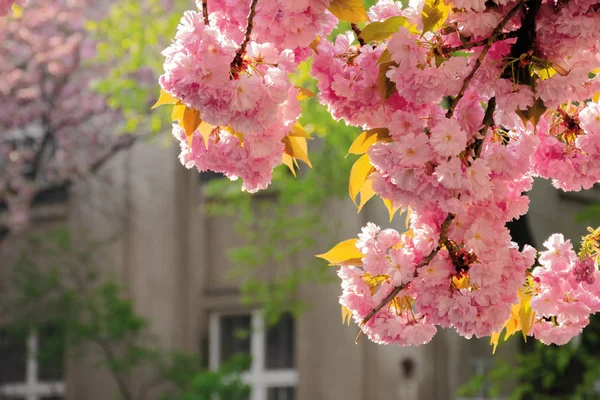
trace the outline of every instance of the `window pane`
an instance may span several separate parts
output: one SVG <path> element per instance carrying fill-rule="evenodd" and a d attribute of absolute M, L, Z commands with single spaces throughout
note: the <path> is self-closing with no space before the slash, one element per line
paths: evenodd
<path fill-rule="evenodd" d="M 7 383 L 16 383 L 25 381 L 26 373 L 27 345 L 27 335 L 23 332 L 17 332 L 10 330 L 0 330 L 0 384 Z"/>
<path fill-rule="evenodd" d="M 38 343 L 39 379 L 43 381 L 58 380 L 62 379 L 63 375 L 65 348 L 65 339 L 64 330 L 55 325 L 47 324 L 38 334 Z"/>
<path fill-rule="evenodd" d="M 295 400 L 295 387 L 280 387 L 278 388 L 268 388 L 267 395 L 267 400 Z"/>
<path fill-rule="evenodd" d="M 247 315 L 242 316 L 225 316 L 221 317 L 220 347 L 220 361 L 224 362 L 228 360 L 235 354 L 241 354 L 250 355 L 250 342 L 251 316 Z"/>
<path fill-rule="evenodd" d="M 294 368 L 295 360 L 294 320 L 292 316 L 288 315 L 284 315 L 277 325 L 269 328 L 266 333 L 266 355 L 265 357 L 266 369 L 287 369 Z"/>

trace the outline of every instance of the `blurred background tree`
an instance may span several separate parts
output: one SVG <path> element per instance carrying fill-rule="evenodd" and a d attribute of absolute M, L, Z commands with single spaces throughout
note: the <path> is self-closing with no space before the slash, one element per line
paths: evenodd
<path fill-rule="evenodd" d="M 116 398 L 127 400 L 141 400 L 160 397 L 165 400 L 210 400 L 214 399 L 245 400 L 250 390 L 241 380 L 240 374 L 250 367 L 250 358 L 244 355 L 234 356 L 216 371 L 208 371 L 200 355 L 161 349 L 149 333 L 147 321 L 136 313 L 131 302 L 117 283 L 100 277 L 106 267 L 95 263 L 95 257 L 110 241 L 74 246 L 68 229 L 61 228 L 39 235 L 30 235 L 10 273 L 10 286 L 0 294 L 0 303 L 7 318 L 0 318 L 8 323 L 0 324 L 1 337 L 0 351 L 28 337 L 31 332 L 43 332 L 44 345 L 38 349 L 37 358 L 41 371 L 60 370 L 68 357 L 77 358 L 92 351 L 92 361 L 106 368 L 117 386 Z M 146 380 L 137 382 L 135 378 L 142 371 Z"/>

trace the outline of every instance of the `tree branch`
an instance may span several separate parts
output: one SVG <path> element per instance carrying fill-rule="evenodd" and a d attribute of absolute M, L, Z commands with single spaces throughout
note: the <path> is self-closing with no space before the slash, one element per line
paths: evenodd
<path fill-rule="evenodd" d="M 202 0 L 202 11 L 205 25 L 209 25 L 208 3 L 208 0 Z"/>
<path fill-rule="evenodd" d="M 464 96 L 469 84 L 481 65 L 484 58 L 494 42 L 496 37 L 500 35 L 505 25 L 513 18 L 523 5 L 523 1 L 520 1 L 511 9 L 495 29 L 490 36 L 486 39 L 486 43 L 476 61 L 474 66 L 463 82 L 463 84 L 458 94 L 451 102 L 448 110 L 446 114 L 446 118 L 451 118 L 459 102 Z"/>
<path fill-rule="evenodd" d="M 365 44 L 365 40 L 360 37 L 361 31 L 359 27 L 358 27 L 356 23 L 351 23 L 351 28 L 354 32 L 356 34 L 357 40 L 361 46 L 364 46 Z"/>
<path fill-rule="evenodd" d="M 241 68 L 243 61 L 243 56 L 245 52 L 246 47 L 251 38 L 251 34 L 253 27 L 253 21 L 256 11 L 256 7 L 258 0 L 252 0 L 250 7 L 250 11 L 247 20 L 247 25 L 244 39 L 241 44 L 237 51 L 234 59 L 231 64 L 231 69 L 235 71 L 239 70 Z"/>

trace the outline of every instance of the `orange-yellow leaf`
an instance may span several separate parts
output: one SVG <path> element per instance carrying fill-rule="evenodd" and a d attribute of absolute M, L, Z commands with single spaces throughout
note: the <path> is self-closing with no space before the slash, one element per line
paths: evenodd
<path fill-rule="evenodd" d="M 288 154 L 284 152 L 282 155 L 282 163 L 288 167 L 294 176 L 295 178 L 296 176 L 296 172 L 294 166 L 294 159 Z"/>
<path fill-rule="evenodd" d="M 301 137 L 311 140 L 314 138 L 311 138 L 301 125 L 297 122 L 296 122 L 292 129 L 293 130 L 288 133 L 288 136 L 293 137 Z"/>
<path fill-rule="evenodd" d="M 311 43 L 309 46 L 317 55 L 319 54 L 318 49 L 318 44 L 319 44 L 321 39 L 320 36 L 317 36 Z"/>
<path fill-rule="evenodd" d="M 412 213 L 412 211 L 410 207 L 407 207 L 407 211 L 405 223 L 405 224 L 407 230 L 409 228 L 410 220 Z"/>
<path fill-rule="evenodd" d="M 346 264 L 352 260 L 359 260 L 359 264 L 351 264 L 354 265 L 361 265 L 360 260 L 363 256 L 356 246 L 358 239 L 350 239 L 342 242 L 333 247 L 332 249 L 327 252 L 322 254 L 316 255 L 316 257 L 322 258 L 328 261 L 330 265 L 337 265 Z"/>
<path fill-rule="evenodd" d="M 162 89 L 161 89 L 159 98 L 157 102 L 153 105 L 152 109 L 154 109 L 162 105 L 169 104 L 174 105 L 179 103 L 180 101 Z"/>
<path fill-rule="evenodd" d="M 375 191 L 374 191 L 372 183 L 372 179 L 367 179 L 367 180 L 360 191 L 360 203 L 358 207 L 357 213 L 359 213 L 367 202 L 375 195 Z"/>
<path fill-rule="evenodd" d="M 496 349 L 498 345 L 499 340 L 501 333 L 502 332 L 494 332 L 490 337 L 490 345 L 493 345 L 493 354 L 495 354 Z"/>
<path fill-rule="evenodd" d="M 300 100 L 304 100 L 315 96 L 315 93 L 307 89 L 300 87 L 297 86 L 296 88 L 297 88 L 299 92 L 297 96 L 297 99 Z"/>
<path fill-rule="evenodd" d="M 423 6 L 422 13 L 423 33 L 430 31 L 436 31 L 441 28 L 448 17 L 451 11 L 451 6 L 445 4 L 444 0 L 426 0 Z"/>
<path fill-rule="evenodd" d="M 302 137 L 290 136 L 288 135 L 282 140 L 285 145 L 285 153 L 286 153 L 295 159 L 302 160 L 311 168 L 313 167 L 308 157 L 308 152 L 306 138 Z"/>
<path fill-rule="evenodd" d="M 592 98 L 592 101 L 597 102 L 599 102 L 600 100 L 600 92 L 596 92 Z"/>
<path fill-rule="evenodd" d="M 391 142 L 391 137 L 387 128 L 375 128 L 367 131 L 363 131 L 352 144 L 347 154 L 356 154 L 358 155 L 366 153 L 370 146 L 379 141 Z"/>
<path fill-rule="evenodd" d="M 357 195 L 361 190 L 365 184 L 369 175 L 374 171 L 374 167 L 371 165 L 370 160 L 368 154 L 363 154 L 354 164 L 352 168 L 350 173 L 349 186 L 349 194 L 351 198 L 355 205 L 357 205 L 356 200 Z"/>
<path fill-rule="evenodd" d="M 346 322 L 349 326 L 352 318 L 352 311 L 347 308 L 348 307 L 342 306 L 342 322 L 345 326 Z"/>
<path fill-rule="evenodd" d="M 183 127 L 187 137 L 192 136 L 202 121 L 200 117 L 200 113 L 198 110 L 190 108 L 186 108 L 183 114 Z"/>
<path fill-rule="evenodd" d="M 340 20 L 352 23 L 356 23 L 369 20 L 366 9 L 362 0 L 331 0 L 328 9 L 330 12 Z"/>
<path fill-rule="evenodd" d="M 393 218 L 396 213 L 401 207 L 402 206 L 394 207 L 392 201 L 388 199 L 383 199 L 383 202 L 385 206 L 388 211 L 389 215 L 389 222 L 393 222 Z"/>
<path fill-rule="evenodd" d="M 183 104 L 179 104 L 174 106 L 172 111 L 171 116 L 172 121 L 178 121 L 180 126 L 183 128 L 183 116 L 185 111 L 187 107 Z"/>
<path fill-rule="evenodd" d="M 210 134 L 213 132 L 214 128 L 213 126 L 203 121 L 201 121 L 200 126 L 199 124 L 198 130 L 201 134 L 204 140 L 205 145 L 208 150 L 209 140 Z"/>

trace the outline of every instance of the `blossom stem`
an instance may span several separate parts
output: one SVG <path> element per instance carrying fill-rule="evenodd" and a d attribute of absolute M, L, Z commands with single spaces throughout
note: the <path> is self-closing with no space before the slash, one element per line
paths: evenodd
<path fill-rule="evenodd" d="M 478 57 L 473 68 L 464 80 L 461 88 L 458 94 L 451 102 L 448 110 L 446 114 L 446 118 L 451 118 L 459 102 L 464 96 L 469 85 L 473 77 L 480 67 L 484 59 L 495 40 L 495 38 L 501 34 L 504 27 L 516 14 L 520 10 L 523 5 L 523 1 L 521 1 L 513 7 L 496 27 L 490 36 L 486 39 L 486 43 Z"/>
<path fill-rule="evenodd" d="M 247 19 L 247 25 L 244 39 L 240 45 L 237 51 L 234 59 L 231 64 L 231 68 L 235 70 L 239 69 L 241 67 L 244 53 L 245 53 L 246 47 L 251 38 L 251 34 L 253 29 L 253 20 L 256 13 L 256 7 L 258 0 L 252 0 L 249 13 Z"/>
<path fill-rule="evenodd" d="M 202 0 L 202 9 L 204 21 L 205 25 L 209 25 L 208 3 L 208 0 Z"/>

